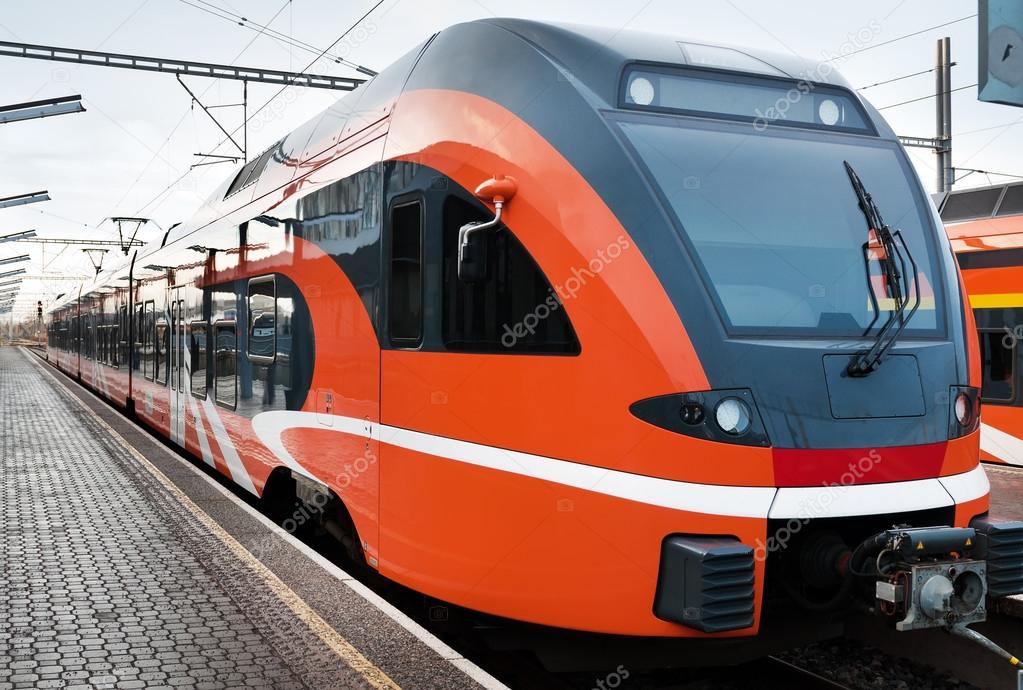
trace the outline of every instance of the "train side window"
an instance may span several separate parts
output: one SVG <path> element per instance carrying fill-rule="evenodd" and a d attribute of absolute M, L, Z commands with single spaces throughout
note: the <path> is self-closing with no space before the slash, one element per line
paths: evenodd
<path fill-rule="evenodd" d="M 1015 397 L 1015 362 L 1017 354 L 1017 340 L 1004 330 L 981 330 L 979 334 L 980 338 L 980 351 L 982 366 L 982 400 L 994 402 L 1012 402 Z"/>
<path fill-rule="evenodd" d="M 251 278 L 248 283 L 248 317 L 247 358 L 254 363 L 267 365 L 274 362 L 276 350 L 277 334 L 276 289 L 274 275 Z"/>
<path fill-rule="evenodd" d="M 234 410 L 237 402 L 237 381 L 236 372 L 237 340 L 236 323 L 232 321 L 225 321 L 214 324 L 214 340 L 213 344 L 215 356 L 214 369 L 215 396 L 217 404 Z"/>
<path fill-rule="evenodd" d="M 485 257 L 487 268 L 487 281 L 466 284 L 457 275 L 459 229 L 468 222 L 492 220 L 493 213 L 456 196 L 450 196 L 445 200 L 443 213 L 442 339 L 447 349 L 454 351 L 519 354 L 524 353 L 579 354 L 580 345 L 558 295 L 531 256 L 507 227 L 487 231 Z"/>
<path fill-rule="evenodd" d="M 155 318 L 155 302 L 151 300 L 144 303 L 143 323 L 142 332 L 142 360 L 144 377 L 149 380 L 154 380 L 154 340 Z"/>
<path fill-rule="evenodd" d="M 119 366 L 127 362 L 128 352 L 127 340 L 129 331 L 128 330 L 127 306 L 121 306 L 119 312 L 118 333 L 116 359 L 115 366 Z"/>
<path fill-rule="evenodd" d="M 422 253 L 423 239 L 422 204 L 418 201 L 394 207 L 391 213 L 389 317 L 389 334 L 391 344 L 400 347 L 417 347 L 422 341 L 423 290 L 422 281 Z"/>
<path fill-rule="evenodd" d="M 189 346 L 191 381 L 191 393 L 198 398 L 204 400 L 207 394 L 207 335 L 208 327 L 205 322 L 191 322 L 189 330 Z"/>
<path fill-rule="evenodd" d="M 135 306 L 135 312 L 133 330 L 132 369 L 137 371 L 141 368 L 142 346 L 143 348 L 142 340 L 144 316 L 144 308 L 142 304 Z"/>
<path fill-rule="evenodd" d="M 168 379 L 169 359 L 167 355 L 169 349 L 168 344 L 170 331 L 167 320 L 162 313 L 156 320 L 155 325 L 155 379 L 157 383 L 166 384 Z"/>

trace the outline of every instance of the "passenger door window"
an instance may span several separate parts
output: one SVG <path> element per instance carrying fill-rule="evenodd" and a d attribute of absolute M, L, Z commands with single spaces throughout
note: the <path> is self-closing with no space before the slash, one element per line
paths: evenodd
<path fill-rule="evenodd" d="M 1014 401 L 1015 396 L 1015 363 L 1017 352 L 1016 338 L 1006 330 L 981 330 L 979 334 L 980 338 L 980 350 L 982 366 L 982 400 L 1002 403 Z"/>
<path fill-rule="evenodd" d="M 214 343 L 215 353 L 215 396 L 217 404 L 235 410 L 237 400 L 236 370 L 237 342 L 236 322 L 232 321 L 216 322 Z"/>
<path fill-rule="evenodd" d="M 391 344 L 399 347 L 414 348 L 422 342 L 423 295 L 422 278 L 422 254 L 423 238 L 422 205 L 418 201 L 394 207 L 391 214 L 390 258 L 389 321 L 389 335 Z"/>
<path fill-rule="evenodd" d="M 276 295 L 274 276 L 264 276 L 252 279 L 248 282 L 248 316 L 249 322 L 247 344 L 249 361 L 259 364 L 270 364 L 274 362 L 276 350 L 277 330 Z"/>

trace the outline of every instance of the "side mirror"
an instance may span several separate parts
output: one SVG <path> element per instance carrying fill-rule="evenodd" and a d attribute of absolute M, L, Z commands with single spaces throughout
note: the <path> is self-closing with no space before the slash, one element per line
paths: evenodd
<path fill-rule="evenodd" d="M 460 228 L 458 240 L 458 276 L 461 281 L 469 283 L 485 282 L 487 278 L 487 230 L 496 228 L 501 224 L 503 207 L 517 192 L 517 184 L 514 178 L 496 175 L 479 185 L 475 191 L 475 195 L 484 202 L 493 204 L 495 208 L 495 217 L 491 221 L 468 223 Z"/>
<path fill-rule="evenodd" d="M 487 223 L 481 222 L 471 222 L 461 227 L 459 231 L 458 248 L 458 277 L 460 281 L 467 283 L 481 283 L 487 281 L 487 242 L 488 236 L 486 232 L 474 232 Z"/>

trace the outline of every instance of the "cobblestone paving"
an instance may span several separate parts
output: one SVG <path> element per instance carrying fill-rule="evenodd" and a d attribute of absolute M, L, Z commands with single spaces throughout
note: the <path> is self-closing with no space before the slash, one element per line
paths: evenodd
<path fill-rule="evenodd" d="M 0 348 L 0 557 L 0 688 L 242 688 L 346 688 L 366 686 L 365 682 L 314 635 L 245 563 L 241 562 L 122 448 L 64 391 L 59 389 L 15 348 Z"/>

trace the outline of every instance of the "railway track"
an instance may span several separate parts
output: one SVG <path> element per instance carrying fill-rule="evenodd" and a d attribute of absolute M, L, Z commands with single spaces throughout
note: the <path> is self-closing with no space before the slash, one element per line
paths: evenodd
<path fill-rule="evenodd" d="M 762 677 L 769 684 L 762 687 L 793 688 L 799 688 L 807 690 L 852 690 L 847 686 L 836 682 L 809 670 L 773 656 L 765 659 L 762 666 L 764 673 Z"/>

